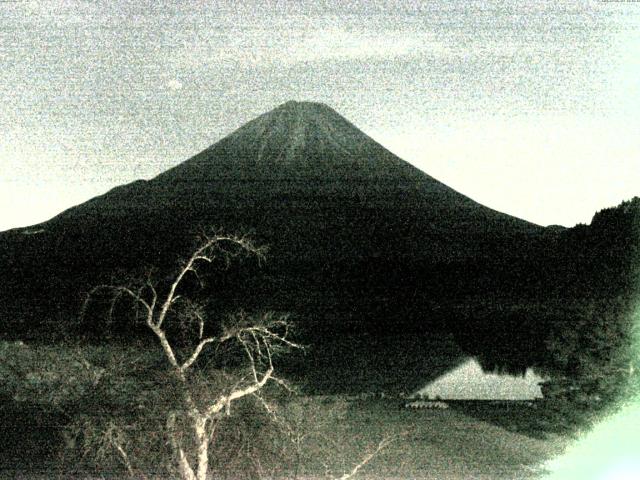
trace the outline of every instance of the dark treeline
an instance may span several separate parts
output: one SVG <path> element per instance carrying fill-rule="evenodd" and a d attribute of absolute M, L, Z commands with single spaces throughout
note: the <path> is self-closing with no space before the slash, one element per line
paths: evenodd
<path fill-rule="evenodd" d="M 552 232 L 547 245 L 543 244 L 534 262 L 524 266 L 536 280 L 521 285 L 523 296 L 514 303 L 464 305 L 462 314 L 456 317 L 461 324 L 455 331 L 462 346 L 478 355 L 484 367 L 490 370 L 504 370 L 516 373 L 533 366 L 556 381 L 577 386 L 576 391 L 591 393 L 602 400 L 615 398 L 627 384 L 633 371 L 633 335 L 635 309 L 640 296 L 640 197 L 598 212 L 589 226 L 581 225 L 562 231 Z"/>
<path fill-rule="evenodd" d="M 195 279 L 188 286 L 190 294 L 206 302 L 214 320 L 237 309 L 288 311 L 299 326 L 300 340 L 316 347 L 307 368 L 302 360 L 296 364 L 301 377 L 313 377 L 317 365 L 341 371 L 353 364 L 353 358 L 368 354 L 362 338 L 377 339 L 376 354 L 405 355 L 414 375 L 408 374 L 404 387 L 430 378 L 427 366 L 439 373 L 456 364 L 461 353 L 452 348 L 448 359 L 441 355 L 437 367 L 427 361 L 417 369 L 415 359 L 433 355 L 433 339 L 453 337 L 465 353 L 477 356 L 487 369 L 521 374 L 528 366 L 558 378 L 577 377 L 609 385 L 622 378 L 629 361 L 631 309 L 637 295 L 639 198 L 597 213 L 591 224 L 568 229 L 552 228 L 519 239 L 484 236 L 473 255 L 435 260 L 436 255 L 403 256 L 398 245 L 382 248 L 394 239 L 380 235 L 351 256 L 343 253 L 349 244 L 345 239 L 314 238 L 302 231 L 292 233 L 291 242 L 304 238 L 309 255 L 292 255 L 300 246 L 276 245 L 264 266 L 250 261 L 223 269 L 214 267 L 203 278 L 207 287 L 201 290 Z M 139 222 L 129 231 L 108 231 L 109 224 L 82 222 L 83 233 L 73 236 L 77 223 L 56 227 L 66 234 L 53 248 L 44 235 L 34 242 L 33 237 L 14 235 L 16 242 L 3 241 L 4 263 L 10 265 L 3 275 L 3 334 L 5 338 L 41 339 L 81 335 L 98 342 L 106 336 L 145 334 L 145 328 L 136 328 L 127 316 L 128 306 L 122 304 L 120 321 L 104 322 L 100 302 L 94 302 L 89 313 L 80 321 L 78 314 L 88 289 L 101 282 L 127 283 L 156 267 L 153 274 L 160 281 L 179 261 L 181 251 L 188 251 L 192 237 L 161 229 L 156 218 L 153 226 Z M 358 344 L 358 349 L 328 347 L 328 342 L 335 342 L 336 332 Z M 367 222 L 352 219 L 352 230 L 365 227 Z M 401 349 L 403 338 L 412 345 L 411 351 Z M 445 248 L 433 240 L 431 253 Z"/>

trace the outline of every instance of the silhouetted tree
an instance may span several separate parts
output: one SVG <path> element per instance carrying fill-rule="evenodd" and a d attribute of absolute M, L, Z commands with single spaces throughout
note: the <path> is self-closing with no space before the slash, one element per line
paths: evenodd
<path fill-rule="evenodd" d="M 218 335 L 207 335 L 209 328 L 206 312 L 202 306 L 182 298 L 180 289 L 188 276 L 198 277 L 198 271 L 203 266 L 218 261 L 229 262 L 231 258 L 241 255 L 251 255 L 261 259 L 264 252 L 245 237 L 219 235 L 202 237 L 201 243 L 177 270 L 164 292 L 149 279 L 138 285 L 99 285 L 91 291 L 87 301 L 98 294 L 106 294 L 110 299 L 109 315 L 113 315 L 117 301 L 129 298 L 135 307 L 141 309 L 143 322 L 153 334 L 165 357 L 168 371 L 175 381 L 179 394 L 172 409 L 166 413 L 166 428 L 179 476 L 184 480 L 205 480 L 209 472 L 210 446 L 220 418 L 231 415 L 233 404 L 244 397 L 253 396 L 269 411 L 269 405 L 261 395 L 261 391 L 270 381 L 286 386 L 284 381 L 275 376 L 274 356 L 292 348 L 300 347 L 289 338 L 290 324 L 286 317 L 269 313 L 253 317 L 242 313 L 231 316 L 222 324 Z M 221 385 L 218 391 L 203 392 L 197 375 L 192 374 L 196 364 L 207 349 L 218 350 L 228 343 L 234 343 L 244 354 L 247 367 L 241 376 L 228 375 L 228 385 Z M 133 465 L 123 444 L 121 431 L 114 426 L 106 431 L 128 470 L 133 474 Z M 176 343 L 169 333 L 172 323 L 195 330 L 195 341 Z M 175 308 L 181 302 L 181 309 Z"/>

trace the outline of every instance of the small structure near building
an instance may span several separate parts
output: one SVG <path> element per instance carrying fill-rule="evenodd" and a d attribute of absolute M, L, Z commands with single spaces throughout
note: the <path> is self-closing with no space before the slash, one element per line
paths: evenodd
<path fill-rule="evenodd" d="M 415 409 L 447 409 L 449 408 L 448 404 L 442 401 L 436 400 L 413 400 L 415 401 L 408 402 L 404 404 L 404 408 Z"/>

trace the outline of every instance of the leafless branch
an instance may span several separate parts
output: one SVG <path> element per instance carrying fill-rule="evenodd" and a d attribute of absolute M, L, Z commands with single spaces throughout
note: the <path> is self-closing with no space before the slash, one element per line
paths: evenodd
<path fill-rule="evenodd" d="M 170 371 L 174 373 L 181 385 L 183 402 L 181 414 L 191 430 L 196 443 L 196 453 L 191 450 L 178 434 L 176 424 L 177 412 L 170 413 L 167 422 L 167 428 L 181 478 L 185 480 L 205 480 L 208 467 L 207 452 L 215 427 L 215 420 L 224 412 L 229 415 L 232 402 L 249 395 L 256 396 L 270 414 L 275 415 L 275 411 L 258 393 L 269 381 L 273 381 L 291 390 L 284 381 L 274 376 L 273 355 L 283 348 L 302 348 L 289 339 L 290 324 L 285 317 L 275 318 L 270 314 L 253 317 L 240 312 L 224 325 L 220 336 L 205 336 L 206 318 L 203 307 L 183 298 L 178 311 L 177 302 L 182 298 L 179 293 L 182 283 L 190 271 L 202 285 L 198 266 L 221 260 L 227 263 L 233 258 L 243 254 L 255 256 L 260 261 L 264 259 L 264 249 L 256 246 L 245 237 L 216 234 L 212 236 L 203 236 L 201 243 L 178 269 L 167 288 L 159 289 L 152 280 L 150 271 L 146 278 L 134 286 L 100 285 L 91 290 L 83 307 L 83 311 L 93 295 L 103 292 L 110 294 L 109 318 L 113 317 L 117 303 L 126 296 L 132 299 L 136 307 L 144 310 L 146 324 L 156 337 L 170 365 Z M 244 349 L 250 373 L 240 379 L 228 390 L 207 401 L 203 408 L 196 395 L 189 370 L 197 362 L 205 348 L 210 344 L 217 348 L 224 343 L 234 340 Z M 168 322 L 175 319 L 174 313 L 179 320 L 192 325 L 195 321 L 198 335 L 197 344 L 189 348 L 173 346 L 167 335 L 172 330 L 165 328 Z M 132 472 L 125 447 L 115 440 L 114 446 L 131 474 Z"/>
<path fill-rule="evenodd" d="M 181 283 L 188 272 L 194 272 L 197 276 L 196 267 L 199 262 L 211 263 L 217 258 L 216 252 L 222 253 L 225 258 L 232 256 L 237 256 L 226 250 L 223 249 L 222 244 L 226 243 L 230 243 L 239 247 L 239 251 L 243 251 L 249 254 L 253 254 L 260 260 L 262 257 L 264 249 L 257 247 L 249 240 L 244 237 L 219 235 L 215 235 L 211 237 L 205 237 L 203 242 L 192 254 L 178 272 L 174 280 L 170 286 L 167 296 L 161 307 L 156 323 L 158 327 L 161 327 L 172 304 L 175 300 L 176 296 L 176 290 Z"/>
<path fill-rule="evenodd" d="M 105 454 L 104 450 L 111 448 L 115 449 L 120 460 L 126 469 L 128 473 L 132 478 L 136 476 L 140 478 L 146 479 L 145 475 L 141 473 L 137 476 L 135 472 L 125 446 L 126 440 L 125 434 L 123 428 L 110 421 L 101 435 L 102 447 L 99 449 L 102 450 L 101 456 Z"/>
<path fill-rule="evenodd" d="M 215 342 L 219 340 L 214 337 L 210 337 L 203 340 L 201 340 L 190 356 L 179 368 L 183 373 L 196 361 L 203 349 L 207 344 Z"/>
<path fill-rule="evenodd" d="M 178 468 L 184 480 L 197 480 L 196 476 L 185 452 L 181 445 L 177 432 L 176 425 L 176 412 L 171 412 L 167 420 L 167 428 L 170 442 L 177 457 Z"/>
<path fill-rule="evenodd" d="M 102 291 L 104 291 L 112 293 L 110 309 L 110 315 L 112 314 L 115 303 L 124 295 L 131 297 L 135 302 L 143 306 L 148 312 L 152 311 L 151 306 L 146 302 L 142 296 L 136 293 L 128 287 L 103 284 L 95 287 L 88 293 L 84 303 L 82 312 L 84 313 L 88 304 L 92 297 Z"/>
<path fill-rule="evenodd" d="M 362 468 L 374 458 L 377 454 L 394 440 L 392 437 L 384 437 L 380 442 L 374 451 L 368 454 L 363 458 L 361 462 L 354 466 L 354 468 L 349 472 L 334 480 L 348 480 L 354 477 L 358 472 Z"/>
<path fill-rule="evenodd" d="M 206 416 L 211 418 L 233 401 L 254 393 L 263 388 L 270 379 L 274 370 L 272 365 L 262 376 L 259 380 L 245 387 L 234 390 L 229 394 L 220 396 L 206 411 Z"/>
<path fill-rule="evenodd" d="M 275 382 L 285 389 L 285 390 L 293 394 L 297 393 L 297 392 L 294 388 L 281 378 L 277 377 L 275 376 L 276 375 L 272 376 L 271 380 Z"/>

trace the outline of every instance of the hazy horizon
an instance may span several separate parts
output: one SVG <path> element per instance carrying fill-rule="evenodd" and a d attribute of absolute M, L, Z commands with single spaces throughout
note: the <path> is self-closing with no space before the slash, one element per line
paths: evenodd
<path fill-rule="evenodd" d="M 0 58 L 4 67 L 0 73 L 0 128 L 4 133 L 0 148 L 0 230 L 35 224 L 120 184 L 154 176 L 196 154 L 256 116 L 290 99 L 325 102 L 389 150 L 460 192 L 489 207 L 542 225 L 588 223 L 595 212 L 640 194 L 640 98 L 634 94 L 640 85 L 640 4 L 608 2 L 542 2 L 527 6 L 516 2 L 394 2 L 358 3 L 269 2 L 256 0 L 239 5 L 229 2 L 111 2 L 102 4 L 64 0 L 55 2 L 0 2 Z"/>

